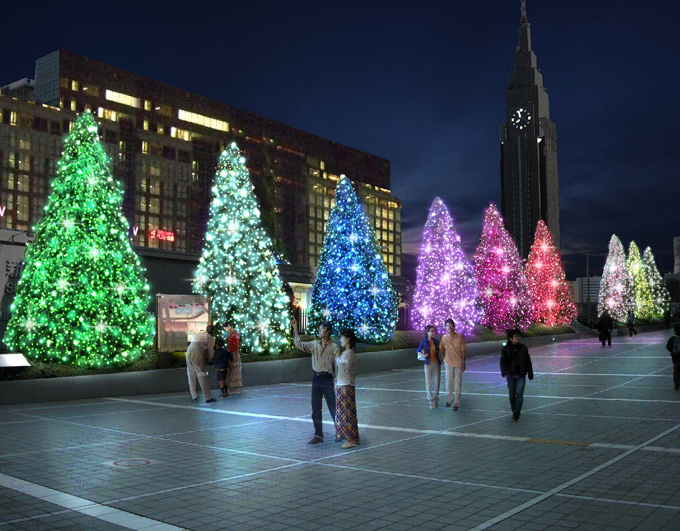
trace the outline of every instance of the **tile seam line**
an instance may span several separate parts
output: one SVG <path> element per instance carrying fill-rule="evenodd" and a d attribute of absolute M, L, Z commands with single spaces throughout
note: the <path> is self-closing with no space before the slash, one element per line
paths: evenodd
<path fill-rule="evenodd" d="M 680 424 L 678 424 L 621 454 L 566 482 L 551 489 L 545 493 L 483 523 L 473 528 L 475 530 L 484 530 L 509 518 L 563 491 L 581 481 L 590 477 L 595 474 L 624 459 L 636 452 L 677 430 L 680 429 Z"/>

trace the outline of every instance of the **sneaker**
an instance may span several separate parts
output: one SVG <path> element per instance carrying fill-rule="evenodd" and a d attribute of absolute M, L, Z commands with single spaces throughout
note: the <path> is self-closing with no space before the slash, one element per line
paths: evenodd
<path fill-rule="evenodd" d="M 459 406 L 455 405 L 453 407 L 453 411 L 457 411 L 459 410 Z"/>
<path fill-rule="evenodd" d="M 216 399 L 215 398 L 211 398 L 211 399 L 206 400 L 206 403 L 211 403 L 216 402 Z"/>
<path fill-rule="evenodd" d="M 452 402 L 447 402 L 445 407 L 451 407 Z"/>
<path fill-rule="evenodd" d="M 192 397 L 192 399 L 191 397 L 192 401 L 197 401 L 198 399 L 198 397 Z"/>
<path fill-rule="evenodd" d="M 352 448 L 356 446 L 356 443 L 352 441 L 346 441 L 341 447 L 341 449 L 347 449 Z"/>
<path fill-rule="evenodd" d="M 315 435 L 308 443 L 309 444 L 316 444 L 321 443 L 323 442 L 323 438 L 320 437 Z"/>
<path fill-rule="evenodd" d="M 434 410 L 432 409 L 436 409 L 435 408 L 434 404 L 430 404 L 429 409 Z"/>

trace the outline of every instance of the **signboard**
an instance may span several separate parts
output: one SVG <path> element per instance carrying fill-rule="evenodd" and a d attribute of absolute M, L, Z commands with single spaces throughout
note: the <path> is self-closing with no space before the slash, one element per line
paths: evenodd
<path fill-rule="evenodd" d="M 184 351 L 196 333 L 205 330 L 210 321 L 210 298 L 199 295 L 185 295 L 157 294 L 157 330 L 158 350 L 165 352 Z"/>

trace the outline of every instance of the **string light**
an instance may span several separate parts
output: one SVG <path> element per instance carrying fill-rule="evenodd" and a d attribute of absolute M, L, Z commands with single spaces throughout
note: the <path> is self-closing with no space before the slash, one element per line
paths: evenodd
<path fill-rule="evenodd" d="M 146 311 L 150 301 L 149 290 L 140 261 L 132 249 L 128 236 L 129 225 L 122 213 L 123 190 L 121 184 L 111 176 L 109 161 L 98 138 L 98 127 L 91 113 L 87 112 L 78 117 L 66 139 L 43 218 L 35 227 L 36 237 L 25 253 L 26 263 L 11 310 L 12 314 L 5 337 L 6 344 L 35 360 L 66 363 L 84 367 L 102 367 L 136 360 L 152 343 L 155 327 L 153 316 Z M 125 290 L 118 293 L 117 286 L 124 286 Z"/>
<path fill-rule="evenodd" d="M 355 331 L 358 340 L 370 343 L 383 343 L 389 340 L 396 326 L 398 300 L 387 273 L 374 229 L 359 202 L 350 180 L 343 175 L 338 182 L 333 206 L 328 221 L 316 279 L 313 286 L 309 322 L 312 330 L 325 321 L 330 321 L 337 333 L 341 328 L 349 328 Z"/>
<path fill-rule="evenodd" d="M 431 205 L 423 233 L 418 265 L 411 317 L 414 329 L 422 329 L 429 324 L 434 325 L 440 333 L 445 332 L 445 321 L 450 318 L 455 321 L 457 331 L 464 335 L 469 335 L 481 316 L 481 310 L 476 303 L 477 295 L 477 288 L 472 265 L 466 258 L 458 235 L 454 227 L 452 218 L 447 207 L 440 198 L 436 197 Z"/>
<path fill-rule="evenodd" d="M 647 320 L 652 319 L 654 311 L 654 303 L 647 275 L 647 271 L 644 264 L 638 247 L 634 240 L 629 243 L 629 249 L 628 258 L 626 263 L 633 279 L 633 285 L 635 305 L 635 316 L 639 319 Z"/>
<path fill-rule="evenodd" d="M 614 320 L 625 322 L 629 312 L 634 309 L 634 297 L 633 278 L 626 264 L 625 252 L 620 240 L 616 235 L 612 235 L 609 245 L 609 252 L 605 263 L 601 280 L 598 298 L 598 317 L 607 309 Z"/>
<path fill-rule="evenodd" d="M 671 295 L 656 265 L 655 259 L 651 249 L 651 247 L 647 247 L 643 254 L 643 261 L 653 302 L 653 317 L 658 318 L 663 318 L 665 313 L 670 310 L 671 304 Z"/>
<path fill-rule="evenodd" d="M 493 329 L 496 334 L 502 334 L 510 329 L 519 328 L 524 333 L 532 323 L 532 305 L 520 257 L 515 243 L 503 225 L 503 220 L 495 206 L 492 202 L 485 212 L 481 237 L 474 256 L 474 269 L 484 313 L 480 324 Z"/>
<path fill-rule="evenodd" d="M 290 346 L 288 302 L 277 268 L 271 240 L 262 227 L 259 210 L 245 162 L 236 143 L 231 143 L 220 156 L 213 184 L 209 218 L 204 247 L 193 285 L 195 292 L 211 297 L 211 318 L 217 322 L 233 321 L 240 335 L 241 351 L 257 354 L 275 354 L 286 350 Z"/>

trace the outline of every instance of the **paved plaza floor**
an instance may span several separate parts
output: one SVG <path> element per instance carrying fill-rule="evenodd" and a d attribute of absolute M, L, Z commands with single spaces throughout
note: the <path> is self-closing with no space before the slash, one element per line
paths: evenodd
<path fill-rule="evenodd" d="M 0 407 L 0 529 L 270 530 L 383 529 L 680 529 L 680 391 L 673 390 L 671 358 L 663 346 L 671 333 L 663 331 L 615 339 L 612 348 L 601 348 L 595 339 L 574 340 L 530 349 L 536 375 L 527 385 L 521 420 L 513 422 L 497 355 L 481 355 L 468 358 L 460 410 L 427 408 L 422 367 L 358 376 L 357 397 L 361 445 L 345 451 L 335 439 L 327 408 L 324 412 L 326 443 L 308 446 L 312 434 L 309 382 L 246 388 L 242 394 L 211 404 L 192 402 L 188 393 Z"/>

